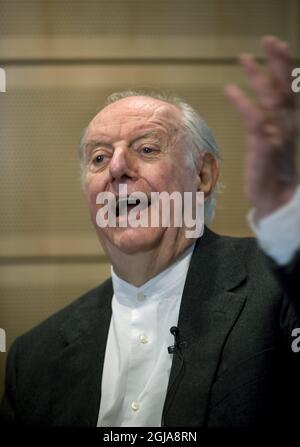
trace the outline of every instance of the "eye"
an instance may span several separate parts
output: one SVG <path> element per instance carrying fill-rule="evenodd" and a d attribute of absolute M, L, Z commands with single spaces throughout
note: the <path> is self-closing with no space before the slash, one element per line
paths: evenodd
<path fill-rule="evenodd" d="M 146 146 L 142 148 L 142 152 L 145 154 L 149 154 L 154 152 L 155 150 L 152 148 L 148 146 Z"/>
<path fill-rule="evenodd" d="M 97 155 L 93 160 L 93 163 L 98 164 L 102 163 L 104 159 L 104 155 L 102 154 Z"/>

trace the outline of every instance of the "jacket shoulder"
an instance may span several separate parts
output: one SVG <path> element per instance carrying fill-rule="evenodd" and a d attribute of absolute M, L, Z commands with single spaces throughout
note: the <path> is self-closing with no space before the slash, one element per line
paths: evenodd
<path fill-rule="evenodd" d="M 110 304 L 112 296 L 112 283 L 110 277 L 100 285 L 86 292 L 80 296 L 71 303 L 62 309 L 58 311 L 16 339 L 13 345 L 18 344 L 20 352 L 23 349 L 32 351 L 37 349 L 44 350 L 51 346 L 51 349 L 55 349 L 56 345 L 61 343 L 61 335 L 66 325 L 69 332 L 74 326 L 74 331 L 80 331 L 88 328 L 91 320 L 95 315 L 104 311 Z"/>
<path fill-rule="evenodd" d="M 230 270 L 229 265 L 234 266 L 230 269 L 244 269 L 247 275 L 248 282 L 255 284 L 256 288 L 269 289 L 271 294 L 279 296 L 282 295 L 281 287 L 274 273 L 274 269 L 269 257 L 265 254 L 259 246 L 256 238 L 251 236 L 247 237 L 239 237 L 217 234 L 210 230 L 207 239 L 207 248 L 209 251 L 209 244 L 213 253 L 220 259 L 220 263 L 226 263 L 226 271 Z"/>

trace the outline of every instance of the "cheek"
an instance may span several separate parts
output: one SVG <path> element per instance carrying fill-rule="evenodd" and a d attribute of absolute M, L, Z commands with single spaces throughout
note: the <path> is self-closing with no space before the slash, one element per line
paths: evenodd
<path fill-rule="evenodd" d="M 100 192 L 104 191 L 104 187 L 105 185 L 103 181 L 103 179 L 99 179 L 99 178 L 95 176 L 96 177 L 91 177 L 87 179 L 84 190 L 85 191 L 85 195 L 89 204 L 90 208 L 94 208 L 97 206 L 96 202 L 96 198 L 97 196 Z"/>
<path fill-rule="evenodd" d="M 158 191 L 170 191 L 168 192 L 177 191 L 189 191 L 193 190 L 196 180 L 196 174 L 195 169 L 192 169 L 192 167 L 186 165 L 186 164 L 183 160 L 176 164 L 173 163 L 166 166 L 162 169 L 160 171 L 156 177 L 157 181 L 155 186 L 159 187 Z"/>
<path fill-rule="evenodd" d="M 176 172 L 177 181 L 182 185 L 183 190 L 188 191 L 190 191 L 194 189 L 196 184 L 197 184 L 197 173 L 195 165 L 193 163 L 189 162 L 185 159 L 180 163 Z"/>
<path fill-rule="evenodd" d="M 165 191 L 170 191 L 173 189 L 174 183 L 174 179 L 171 174 L 165 170 L 161 172 L 155 172 L 155 175 L 148 176 L 148 183 L 150 186 L 152 191 L 160 192 Z"/>

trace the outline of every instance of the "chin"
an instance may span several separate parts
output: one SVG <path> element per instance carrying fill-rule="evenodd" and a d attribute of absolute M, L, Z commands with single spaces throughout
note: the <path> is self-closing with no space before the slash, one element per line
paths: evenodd
<path fill-rule="evenodd" d="M 105 243 L 103 237 L 101 237 L 102 242 L 113 246 L 122 252 L 128 254 L 134 254 L 142 252 L 147 252 L 154 248 L 160 244 L 163 233 L 162 228 L 116 228 L 105 235 Z"/>

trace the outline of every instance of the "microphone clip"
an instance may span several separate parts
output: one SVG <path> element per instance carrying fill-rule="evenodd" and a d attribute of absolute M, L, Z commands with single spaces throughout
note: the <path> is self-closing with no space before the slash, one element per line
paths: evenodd
<path fill-rule="evenodd" d="M 178 327 L 174 326 L 173 325 L 170 329 L 170 333 L 174 336 L 175 341 L 174 345 L 168 347 L 168 352 L 169 354 L 173 354 L 178 350 L 180 349 L 179 331 Z"/>

